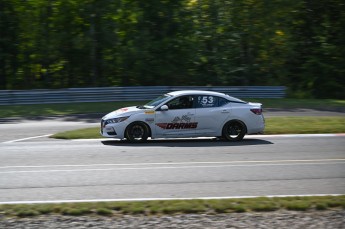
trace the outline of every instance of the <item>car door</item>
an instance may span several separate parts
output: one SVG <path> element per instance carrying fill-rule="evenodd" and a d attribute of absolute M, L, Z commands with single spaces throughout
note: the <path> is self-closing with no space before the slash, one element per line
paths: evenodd
<path fill-rule="evenodd" d="M 224 98 L 216 96 L 208 95 L 197 95 L 195 99 L 196 109 L 195 120 L 198 124 L 196 131 L 197 135 L 204 136 L 215 136 L 220 133 L 224 123 L 228 118 L 230 114 L 231 110 L 229 105 L 229 101 Z"/>
<path fill-rule="evenodd" d="M 180 96 L 164 104 L 168 106 L 168 110 L 164 110 L 158 109 L 155 113 L 156 117 L 155 118 L 155 127 L 156 137 L 186 137 L 195 136 L 195 130 L 197 127 L 197 123 L 195 123 L 195 117 L 194 96 Z"/>

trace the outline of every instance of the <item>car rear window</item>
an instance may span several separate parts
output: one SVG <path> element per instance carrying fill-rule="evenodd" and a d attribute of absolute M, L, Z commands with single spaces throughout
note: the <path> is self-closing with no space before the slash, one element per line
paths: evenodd
<path fill-rule="evenodd" d="M 208 95 L 199 95 L 197 96 L 196 97 L 196 107 L 199 108 L 200 108 L 219 107 L 224 105 L 230 102 L 230 101 L 224 98 L 216 96 Z"/>

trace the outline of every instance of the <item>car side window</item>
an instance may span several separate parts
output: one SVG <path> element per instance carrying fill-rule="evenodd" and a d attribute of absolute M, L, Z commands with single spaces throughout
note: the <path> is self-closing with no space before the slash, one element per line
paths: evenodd
<path fill-rule="evenodd" d="M 230 101 L 224 98 L 219 97 L 218 102 L 218 106 L 220 107 L 229 103 L 230 103 Z"/>
<path fill-rule="evenodd" d="M 229 101 L 223 98 L 215 96 L 205 95 L 200 95 L 198 96 L 197 97 L 196 107 L 199 108 L 203 108 L 218 107 L 222 106 L 228 103 L 229 103 Z"/>
<path fill-rule="evenodd" d="M 206 95 L 198 95 L 197 98 L 197 108 L 202 108 L 217 107 L 218 105 L 218 97 L 214 96 Z"/>
<path fill-rule="evenodd" d="M 167 105 L 169 109 L 188 109 L 193 108 L 193 96 L 182 96 L 180 97 L 179 97 L 170 101 L 165 105 Z"/>

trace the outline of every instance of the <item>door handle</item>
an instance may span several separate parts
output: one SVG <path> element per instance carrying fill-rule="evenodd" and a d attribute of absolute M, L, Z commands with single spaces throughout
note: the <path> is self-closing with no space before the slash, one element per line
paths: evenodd
<path fill-rule="evenodd" d="M 229 110 L 222 110 L 221 113 L 229 113 Z"/>

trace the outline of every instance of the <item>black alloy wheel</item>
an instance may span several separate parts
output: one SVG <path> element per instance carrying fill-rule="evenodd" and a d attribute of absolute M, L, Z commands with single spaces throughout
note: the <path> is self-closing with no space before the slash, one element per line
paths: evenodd
<path fill-rule="evenodd" d="M 147 126 L 144 123 L 136 122 L 129 125 L 126 130 L 125 135 L 128 141 L 135 142 L 145 141 L 147 140 L 149 131 Z"/>
<path fill-rule="evenodd" d="M 244 124 L 242 122 L 238 121 L 231 121 L 227 123 L 226 123 L 223 128 L 223 136 L 226 140 L 231 141 L 241 141 L 245 135 L 246 133 L 246 128 Z"/>

